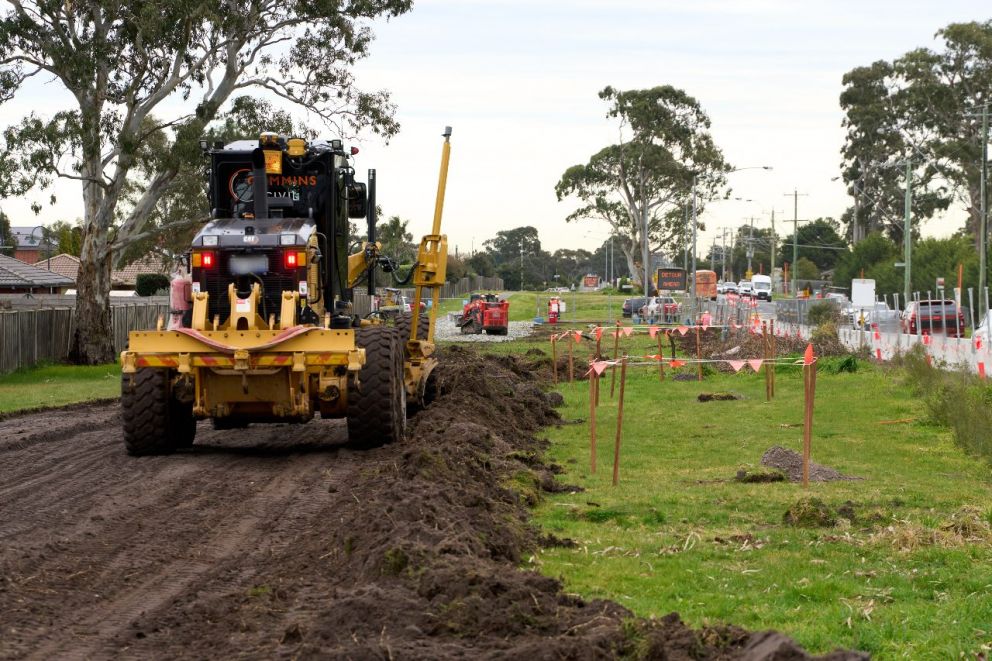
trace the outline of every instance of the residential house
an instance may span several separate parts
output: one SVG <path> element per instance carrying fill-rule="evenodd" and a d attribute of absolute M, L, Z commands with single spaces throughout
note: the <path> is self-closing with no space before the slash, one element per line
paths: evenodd
<path fill-rule="evenodd" d="M 59 294 L 74 286 L 74 280 L 59 274 L 19 260 L 11 257 L 0 255 L 0 294 Z"/>
<path fill-rule="evenodd" d="M 120 269 L 113 270 L 111 276 L 112 288 L 116 291 L 126 291 L 135 289 L 137 276 L 145 273 L 170 275 L 170 271 L 163 260 L 156 256 L 147 256 L 132 263 Z M 79 258 L 68 254 L 59 254 L 48 260 L 43 260 L 36 265 L 45 268 L 71 279 L 75 282 L 77 280 L 80 262 Z"/>
<path fill-rule="evenodd" d="M 12 226 L 11 231 L 17 244 L 13 257 L 25 263 L 32 264 L 50 257 L 58 246 L 48 241 L 43 241 L 43 226 Z"/>

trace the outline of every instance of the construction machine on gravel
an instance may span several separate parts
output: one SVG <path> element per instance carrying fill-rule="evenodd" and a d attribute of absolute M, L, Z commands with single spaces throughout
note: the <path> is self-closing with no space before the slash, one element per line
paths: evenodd
<path fill-rule="evenodd" d="M 508 314 L 509 302 L 493 294 L 485 294 L 477 293 L 471 295 L 469 300 L 464 307 L 461 317 L 455 322 L 463 334 L 480 334 L 484 332 L 490 335 L 508 335 Z"/>
<path fill-rule="evenodd" d="M 369 170 L 367 184 L 356 181 L 350 159 L 358 149 L 345 150 L 340 140 L 312 141 L 265 133 L 257 140 L 210 144 L 201 140 L 201 147 L 209 160 L 210 221 L 196 234 L 189 256 L 191 278 L 176 278 L 172 288 L 172 315 L 167 329 L 161 319 L 156 330 L 130 332 L 128 349 L 122 352 L 122 413 L 126 451 L 135 455 L 168 453 L 193 444 L 197 420 L 211 419 L 217 428 L 243 427 L 250 423 L 307 422 L 319 413 L 321 418 L 346 418 L 350 443 L 371 448 L 403 437 L 408 408 L 423 407 L 433 398 L 436 361 L 433 337 L 438 298 L 446 276 L 447 240 L 440 230 L 452 131 L 445 129 L 432 232 L 422 238 L 411 276 L 415 293 L 411 311 L 387 324 L 354 315 L 353 289 L 364 284 L 373 297 L 377 271 L 396 273 L 396 266 L 376 240 L 376 170 Z M 357 252 L 347 255 L 349 218 L 367 218 L 368 238 Z M 430 312 L 421 313 L 421 300 L 431 296 Z"/>

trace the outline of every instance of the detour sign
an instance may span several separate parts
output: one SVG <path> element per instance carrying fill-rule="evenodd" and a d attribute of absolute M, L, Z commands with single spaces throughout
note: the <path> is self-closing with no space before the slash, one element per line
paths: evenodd
<path fill-rule="evenodd" d="M 673 291 L 686 289 L 687 283 L 685 270 L 678 268 L 661 268 L 657 270 L 657 288 L 660 290 L 666 290 Z"/>

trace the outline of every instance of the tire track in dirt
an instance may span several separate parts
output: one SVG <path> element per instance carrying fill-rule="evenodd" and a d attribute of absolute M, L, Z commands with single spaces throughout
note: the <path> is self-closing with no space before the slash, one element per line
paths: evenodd
<path fill-rule="evenodd" d="M 119 430 L 116 405 L 90 410 L 75 421 L 86 431 L 73 436 L 71 425 L 58 418 L 34 442 L 11 444 L 4 431 L 45 427 L 53 411 L 0 422 L 0 453 L 10 467 L 0 481 L 0 634 L 0 658 L 93 658 L 116 655 L 127 648 L 135 619 L 150 617 L 185 593 L 195 594 L 211 580 L 225 584 L 244 556 L 266 546 L 268 533 L 290 519 L 298 527 L 309 523 L 329 480 L 346 483 L 357 462 L 337 456 L 345 435 L 341 423 L 317 421 L 303 427 L 273 426 L 218 432 L 201 422 L 199 444 L 189 451 L 170 456 L 138 459 L 125 456 Z"/>

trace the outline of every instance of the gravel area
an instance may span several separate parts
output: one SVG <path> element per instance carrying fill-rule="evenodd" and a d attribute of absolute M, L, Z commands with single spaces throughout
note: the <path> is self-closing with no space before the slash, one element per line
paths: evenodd
<path fill-rule="evenodd" d="M 504 336 L 481 334 L 463 334 L 450 317 L 445 316 L 437 320 L 435 330 L 435 340 L 453 342 L 504 342 L 528 336 L 534 324 L 529 321 L 511 321 L 508 325 L 508 334 Z"/>

